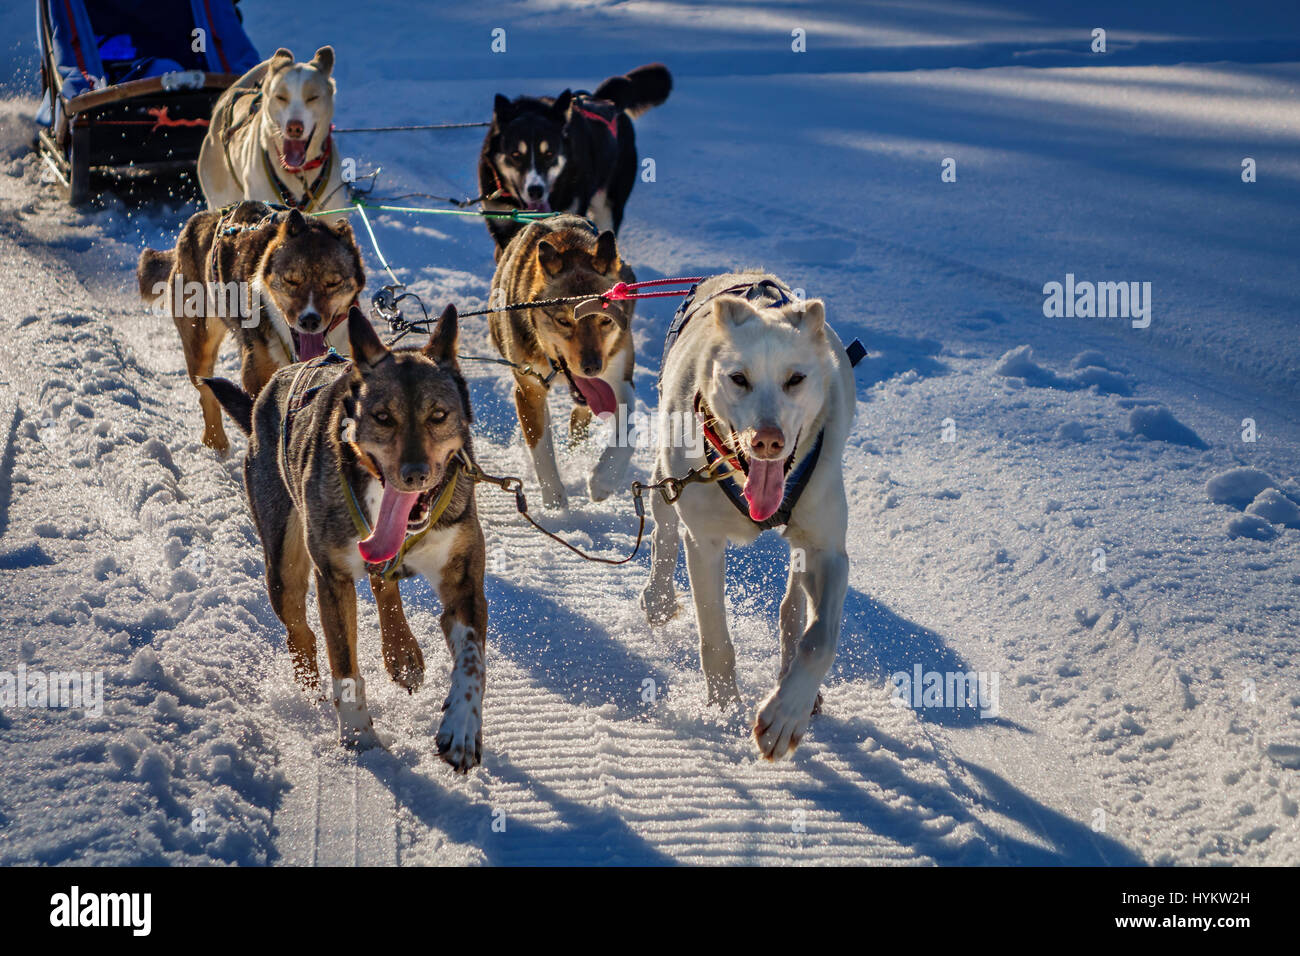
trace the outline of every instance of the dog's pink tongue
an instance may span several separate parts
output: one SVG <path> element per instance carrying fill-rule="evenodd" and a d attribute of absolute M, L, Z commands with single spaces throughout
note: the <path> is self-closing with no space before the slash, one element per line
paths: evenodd
<path fill-rule="evenodd" d="M 367 563 L 376 564 L 387 562 L 397 554 L 405 538 L 410 512 L 419 496 L 418 492 L 399 492 L 385 485 L 378 518 L 369 537 L 359 542 L 358 547 L 362 557 Z"/>
<path fill-rule="evenodd" d="M 309 334 L 298 331 L 298 360 L 302 362 L 308 361 L 325 354 L 326 349 L 324 333 Z"/>
<path fill-rule="evenodd" d="M 531 201 L 527 203 L 527 207 L 528 211 L 539 212 L 550 212 L 551 210 L 547 201 L 543 200 L 536 201 Z"/>
<path fill-rule="evenodd" d="M 744 485 L 743 493 L 749 504 L 749 514 L 754 521 L 763 521 L 771 517 L 779 508 L 783 499 L 785 478 L 783 460 L 762 460 L 750 458 L 747 478 Z"/>
<path fill-rule="evenodd" d="M 612 388 L 606 381 L 596 378 L 585 378 L 577 376 L 573 376 L 574 381 L 582 395 L 586 398 L 588 406 L 593 414 L 598 417 L 607 413 L 613 414 L 616 410 L 615 396 Z"/>
<path fill-rule="evenodd" d="M 308 140 L 296 140 L 284 139 L 282 152 L 285 163 L 292 167 L 302 166 L 305 162 Z"/>

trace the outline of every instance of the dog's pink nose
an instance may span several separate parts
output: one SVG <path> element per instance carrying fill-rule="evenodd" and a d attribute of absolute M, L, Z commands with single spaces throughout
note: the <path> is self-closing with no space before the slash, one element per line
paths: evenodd
<path fill-rule="evenodd" d="M 766 460 L 776 459 L 783 453 L 785 446 L 784 436 L 782 430 L 775 427 L 767 426 L 756 429 L 749 441 L 751 457 Z"/>
<path fill-rule="evenodd" d="M 287 136 L 291 139 L 301 139 L 304 134 L 304 124 L 299 120 L 291 120 L 286 124 L 285 131 Z"/>

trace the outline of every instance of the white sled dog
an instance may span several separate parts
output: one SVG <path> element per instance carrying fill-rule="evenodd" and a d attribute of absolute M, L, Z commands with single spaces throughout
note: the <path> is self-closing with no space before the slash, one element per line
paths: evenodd
<path fill-rule="evenodd" d="M 200 153 L 197 175 L 209 208 L 219 208 L 243 199 L 282 204 L 308 212 L 329 208 L 326 203 L 344 204 L 341 161 L 331 135 L 334 108 L 333 47 L 321 47 L 309 63 L 295 63 L 292 52 L 283 48 L 236 81 L 217 101 Z"/>
<path fill-rule="evenodd" d="M 740 701 L 725 611 L 725 546 L 729 540 L 750 544 L 765 528 L 782 527 L 792 550 L 791 570 L 780 610 L 780 681 L 757 710 L 752 730 L 761 754 L 773 760 L 796 748 L 820 702 L 819 688 L 835 656 L 847 586 L 848 562 L 845 545 L 847 510 L 841 459 L 856 407 L 850 356 L 827 323 L 822 300 L 797 300 L 788 286 L 773 276 L 755 271 L 712 277 L 694 287 L 673 320 L 661 365 L 660 406 L 654 480 L 686 476 L 691 468 L 732 475 L 715 482 L 687 484 L 674 505 L 654 492 L 651 573 L 641 601 L 651 623 L 664 623 L 677 611 L 673 579 L 680 521 L 710 703 L 725 708 Z M 687 423 L 673 430 L 665 422 Z"/>

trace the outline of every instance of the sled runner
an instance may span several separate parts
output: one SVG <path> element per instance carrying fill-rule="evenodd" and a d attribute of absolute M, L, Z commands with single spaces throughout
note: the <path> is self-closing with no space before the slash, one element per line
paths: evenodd
<path fill-rule="evenodd" d="M 261 60 L 243 29 L 233 0 L 37 0 L 37 13 L 41 67 L 42 102 L 36 117 L 41 128 L 35 146 L 74 206 L 89 198 L 91 168 L 131 168 L 163 173 L 192 167 L 198 155 L 214 103 L 222 91 Z"/>

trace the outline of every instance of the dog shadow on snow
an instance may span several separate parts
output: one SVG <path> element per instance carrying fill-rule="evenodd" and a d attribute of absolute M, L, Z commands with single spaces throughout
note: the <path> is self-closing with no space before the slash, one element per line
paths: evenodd
<path fill-rule="evenodd" d="M 950 862 L 976 864 L 1075 865 L 1142 865 L 1142 858 L 1118 841 L 1092 831 L 1090 826 L 1043 804 L 994 770 L 954 757 L 982 792 L 976 793 L 950 772 L 934 784 L 910 778 L 899 781 L 898 763 L 909 758 L 935 759 L 905 742 L 894 739 L 871 720 L 841 716 L 831 711 L 816 716 L 810 734 L 864 779 L 884 781 L 890 790 L 901 790 L 932 812 L 969 824 L 983 840 L 956 852 L 912 806 L 879 799 L 826 760 L 812 759 L 797 750 L 794 759 L 807 775 L 791 785 L 791 791 L 828 811 Z M 966 674 L 980 670 L 951 648 L 940 634 L 904 618 L 852 586 L 846 598 L 841 639 L 827 685 L 849 682 L 878 686 L 882 695 L 892 693 L 895 674 L 913 675 L 917 664 L 925 672 Z M 747 548 L 729 550 L 728 579 L 752 595 L 749 610 L 771 622 L 774 637 L 787 564 L 786 545 L 774 535 L 764 535 Z M 912 706 L 918 721 L 954 729 L 990 727 L 1013 733 L 1032 732 L 1003 717 L 982 718 L 977 707 Z M 992 808 L 1033 834 L 1034 840 L 991 830 L 982 820 L 970 814 L 958 796 Z M 861 745 L 867 739 L 881 745 L 875 752 L 863 752 Z"/>
<path fill-rule="evenodd" d="M 932 782 L 899 769 L 912 759 L 936 761 L 933 752 L 893 737 L 870 720 L 830 712 L 817 716 L 811 735 L 832 761 L 801 750 L 792 758 L 804 773 L 783 783 L 790 793 L 827 814 L 908 846 L 936 860 L 958 864 L 1135 865 L 1143 861 L 1129 849 L 1035 799 L 997 772 L 965 761 Z M 604 624 L 507 578 L 489 576 L 487 584 L 495 618 L 511 624 L 493 629 L 491 650 L 506 657 L 548 691 L 582 707 L 617 706 L 611 719 L 648 720 L 692 743 L 725 752 L 746 736 L 753 700 L 729 719 L 676 717 L 659 721 L 638 702 L 646 677 L 665 687 L 673 675 L 624 645 Z M 586 803 L 559 792 L 502 753 L 485 752 L 485 768 L 500 785 L 531 794 L 549 821 L 545 826 L 512 816 L 504 833 L 493 831 L 490 811 L 459 788 L 390 758 L 367 759 L 364 763 L 414 817 L 457 842 L 478 847 L 492 864 L 564 861 L 575 864 L 642 865 L 674 862 L 671 857 L 637 832 L 615 808 Z M 925 670 L 968 672 L 973 668 L 935 632 L 900 617 L 858 590 L 849 593 L 840 651 L 827 684 L 866 682 L 887 693 L 885 679 L 920 662 Z M 774 656 L 777 608 L 784 583 L 785 545 L 774 536 L 765 536 L 751 547 L 730 552 L 729 580 L 742 585 L 745 614 L 758 614 L 772 623 Z M 750 835 L 757 845 L 775 836 L 762 778 L 754 776 L 751 755 L 734 762 L 717 762 L 715 782 L 753 815 Z M 1008 720 L 981 720 L 973 710 L 932 707 L 913 709 L 920 721 L 955 728 L 993 724 L 1009 732 L 1028 732 Z M 1015 822 L 1015 828 L 995 830 L 969 810 L 976 804 Z M 688 647 L 667 666 L 699 666 Z M 877 780 L 887 792 L 880 797 L 860 781 Z M 934 820 L 952 820 L 949 829 L 936 833 Z M 953 832 L 972 835 L 959 845 Z M 879 745 L 870 751 L 862 746 L 868 739 Z"/>

